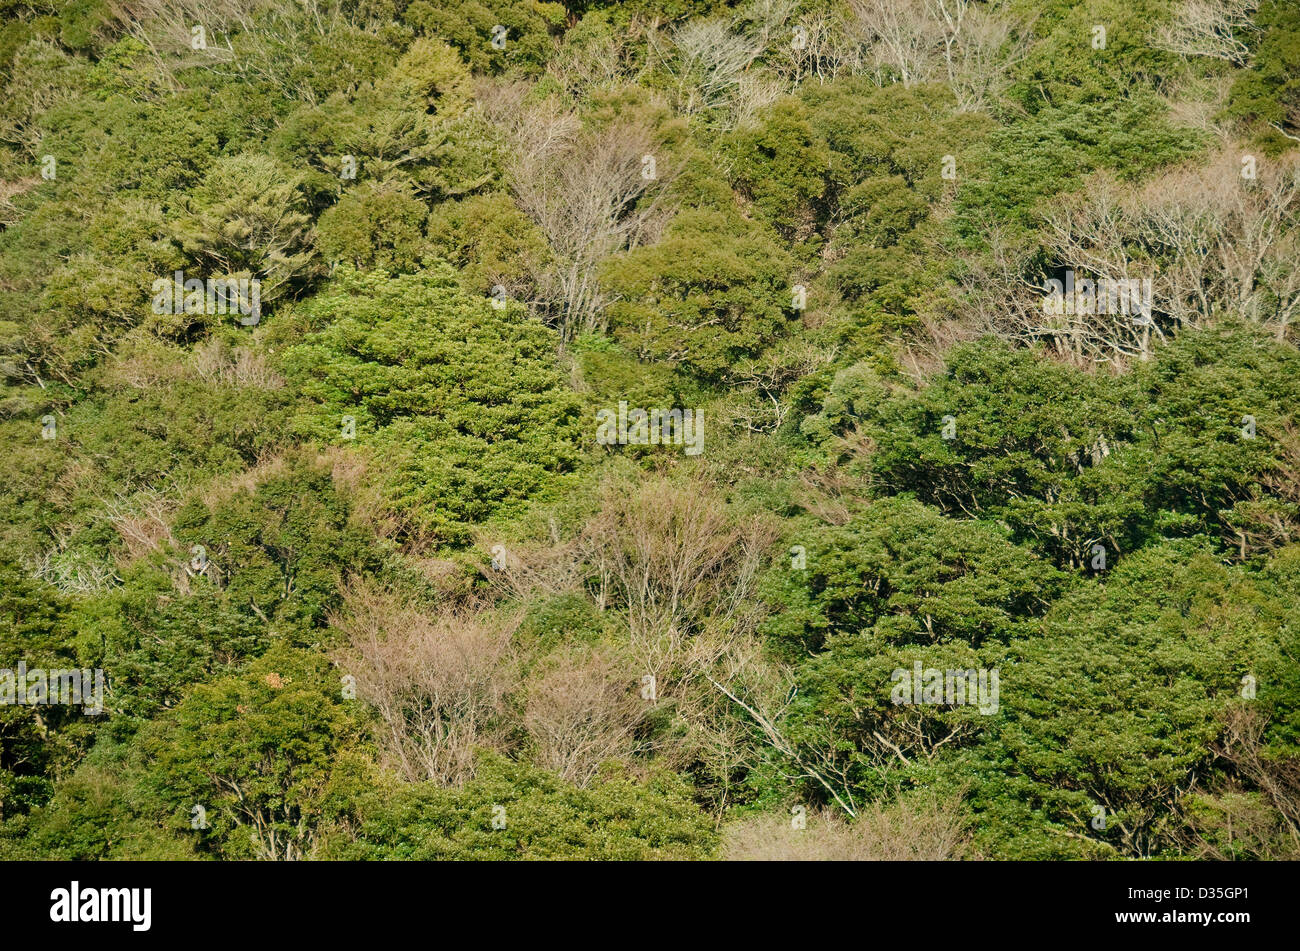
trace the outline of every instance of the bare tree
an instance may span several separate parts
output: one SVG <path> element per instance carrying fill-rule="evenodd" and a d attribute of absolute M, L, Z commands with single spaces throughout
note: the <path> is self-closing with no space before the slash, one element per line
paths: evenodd
<path fill-rule="evenodd" d="M 547 63 L 547 72 L 575 97 L 586 97 L 593 89 L 617 87 L 626 83 L 638 83 L 647 68 L 647 61 L 642 51 L 642 44 L 646 38 L 646 27 L 639 18 L 633 17 L 626 30 L 611 31 L 610 35 L 581 43 L 563 42 Z"/>
<path fill-rule="evenodd" d="M 781 399 L 794 381 L 833 361 L 838 351 L 838 347 L 826 347 L 800 339 L 788 341 L 760 358 L 742 361 L 736 368 L 733 377 L 735 389 L 750 398 L 727 405 L 728 423 L 749 433 L 772 432 L 783 424 L 791 407 Z"/>
<path fill-rule="evenodd" d="M 120 584 L 122 580 L 116 573 L 114 566 L 108 562 L 95 559 L 83 553 L 67 549 L 65 542 L 44 552 L 26 566 L 31 576 L 55 587 L 64 593 L 80 595 L 99 593 Z"/>
<path fill-rule="evenodd" d="M 1029 31 L 1025 26 L 1019 26 L 999 8 L 966 0 L 929 0 L 930 11 L 943 25 L 943 61 L 948 83 L 958 101 L 958 111 L 968 112 L 986 108 L 1010 83 L 1011 67 L 1023 58 L 1028 47 Z"/>
<path fill-rule="evenodd" d="M 1230 763 L 1235 771 L 1262 791 L 1283 820 L 1292 856 L 1300 852 L 1300 756 L 1270 755 L 1265 749 L 1265 732 L 1268 725 L 1268 719 L 1255 710 L 1237 708 L 1228 715 L 1222 737 L 1212 748 L 1216 755 Z"/>
<path fill-rule="evenodd" d="M 806 827 L 795 828 L 787 816 L 765 816 L 736 823 L 724 831 L 724 857 L 733 861 L 948 861 L 966 858 L 971 848 L 957 798 L 915 797 L 888 804 L 874 803 L 851 822 L 830 811 L 811 811 L 805 815 Z"/>
<path fill-rule="evenodd" d="M 1185 800 L 1194 807 L 1181 809 L 1186 825 L 1174 833 L 1179 845 L 1194 857 L 1219 861 L 1248 860 L 1293 860 L 1300 856 L 1300 758 L 1275 751 L 1267 751 L 1264 739 L 1270 720 L 1256 710 L 1243 705 L 1226 712 L 1221 735 L 1209 748 L 1223 768 L 1203 789 L 1190 788 Z"/>
<path fill-rule="evenodd" d="M 148 48 L 158 63 L 168 69 L 178 65 L 187 66 L 231 61 L 235 56 L 230 35 L 237 30 L 251 30 L 256 11 L 267 6 L 264 0 L 110 0 L 108 12 L 128 33 Z"/>
<path fill-rule="evenodd" d="M 1113 184 L 1099 185 L 1079 209 L 1049 218 L 1051 247 L 1065 257 L 1081 255 L 1080 264 L 1124 268 L 1133 249 L 1142 248 L 1161 269 L 1156 285 L 1156 304 L 1177 326 L 1198 324 L 1220 312 L 1234 313 L 1272 327 L 1280 340 L 1285 337 L 1300 307 L 1300 276 L 1293 265 L 1300 256 L 1300 160 L 1261 162 L 1255 178 L 1243 178 L 1239 152 L 1226 151 L 1209 164 L 1166 176 L 1144 187 L 1117 192 Z"/>
<path fill-rule="evenodd" d="M 1172 20 L 1164 24 L 1155 32 L 1154 45 L 1158 48 L 1187 57 L 1206 57 L 1224 60 L 1238 66 L 1245 66 L 1251 54 L 1247 39 L 1259 30 L 1251 18 L 1258 7 L 1256 0 L 1184 0 L 1175 9 Z"/>
<path fill-rule="evenodd" d="M 552 518 L 548 523 L 546 537 L 541 540 L 513 540 L 504 545 L 495 530 L 483 529 L 477 533 L 478 546 L 490 560 L 490 565 L 480 569 L 480 575 L 497 597 L 522 601 L 535 597 L 550 597 L 582 589 L 583 569 L 576 539 L 562 539 L 558 526 Z"/>
<path fill-rule="evenodd" d="M 858 75 L 868 70 L 864 46 L 847 27 L 839 8 L 806 10 L 789 26 L 789 40 L 775 44 L 768 58 L 772 68 L 785 78 L 787 87 L 792 88 L 809 79 L 823 83 L 832 81 L 841 75 Z"/>
<path fill-rule="evenodd" d="M 777 32 L 792 14 L 795 5 L 787 0 L 762 0 L 751 9 L 748 20 L 691 20 L 673 29 L 666 40 L 657 30 L 648 36 L 656 63 L 673 78 L 678 109 L 688 116 L 715 110 L 720 126 L 732 126 L 766 104 L 760 100 L 773 101 L 786 91 L 782 83 L 771 79 L 765 80 L 755 65 L 770 49 Z"/>
<path fill-rule="evenodd" d="M 942 23 L 932 15 L 929 0 L 850 0 L 850 5 L 856 17 L 855 27 L 864 43 L 872 49 L 877 60 L 895 70 L 904 86 L 911 86 L 926 80 L 932 55 L 943 43 L 944 29 Z"/>
<path fill-rule="evenodd" d="M 602 763 L 617 759 L 626 761 L 636 749 L 635 731 L 648 706 L 637 693 L 638 680 L 606 653 L 573 650 L 554 658 L 528 689 L 523 722 L 534 744 L 536 762 L 576 785 L 585 787 L 595 776 Z"/>
<path fill-rule="evenodd" d="M 505 741 L 502 723 L 506 696 L 514 680 L 511 640 L 513 627 L 469 612 L 430 617 L 408 606 L 397 595 L 369 586 L 355 586 L 345 593 L 345 610 L 332 623 L 347 635 L 350 646 L 340 665 L 355 676 L 358 696 L 374 707 L 382 725 L 380 739 L 394 766 L 410 781 L 430 780 L 447 785 L 462 783 L 472 775 L 475 751 L 480 748 L 503 748 Z"/>
<path fill-rule="evenodd" d="M 510 141 L 510 176 L 516 204 L 537 224 L 550 247 L 552 262 L 546 271 L 535 276 L 539 298 L 533 304 L 543 318 L 559 326 L 564 340 L 599 326 L 603 299 L 596 275 L 597 265 L 608 255 L 640 244 L 654 234 L 666 215 L 662 202 L 671 171 L 650 122 L 630 115 L 603 127 L 585 127 L 575 114 L 549 101 L 543 104 L 523 103 L 526 87 L 515 86 L 484 93 L 486 115 L 501 125 Z"/>
<path fill-rule="evenodd" d="M 285 380 L 274 368 L 266 357 L 257 351 L 246 347 L 232 347 L 223 340 L 214 338 L 194 348 L 190 356 L 190 365 L 195 376 L 207 383 L 226 386 L 271 389 L 281 389 L 285 384 Z"/>
<path fill-rule="evenodd" d="M 32 158 L 40 156 L 40 145 L 45 129 L 39 120 L 58 104 L 75 98 L 85 65 L 53 43 L 33 40 L 18 48 L 7 70 L 6 85 L 6 106 L 0 118 L 0 142 L 14 147 Z M 9 220 L 14 213 L 5 207 L 7 199 L 26 190 L 19 182 L 7 182 L 0 186 L 7 194 L 0 196 L 0 209 L 4 209 L 5 220 Z M 35 177 L 33 185 L 41 180 Z"/>
<path fill-rule="evenodd" d="M 1064 200 L 1044 216 L 1044 245 L 1057 266 L 1098 282 L 1151 281 L 1151 314 L 1142 316 L 1098 307 L 1052 311 L 1045 306 L 1045 275 L 1032 273 L 1027 263 L 1032 252 L 1016 252 L 994 245 L 989 262 L 972 270 L 964 282 L 973 303 L 984 311 L 993 329 L 1019 340 L 1045 342 L 1079 364 L 1122 364 L 1131 358 L 1147 359 L 1155 341 L 1184 326 L 1198 327 L 1222 315 L 1235 315 L 1270 327 L 1279 339 L 1287 339 L 1300 311 L 1300 275 L 1294 265 L 1300 258 L 1300 160 L 1293 158 L 1259 163 L 1255 178 L 1244 177 L 1240 153 L 1228 149 L 1208 165 L 1184 169 L 1142 186 L 1123 185 L 1107 175 L 1094 178 L 1082 194 Z"/>
<path fill-rule="evenodd" d="M 180 88 L 172 74 L 179 68 L 201 67 L 220 69 L 280 85 L 284 93 L 309 100 L 313 99 L 309 84 L 301 83 L 291 89 L 281 85 L 285 56 L 303 64 L 307 58 L 294 44 L 285 42 L 284 35 L 297 33 L 323 36 L 343 18 L 343 6 L 316 0 L 109 0 L 107 14 L 124 32 L 143 43 L 174 88 Z M 240 50 L 235 49 L 234 37 L 240 36 Z"/>
<path fill-rule="evenodd" d="M 621 486 L 608 488 L 601 510 L 587 525 L 580 536 L 580 549 L 594 581 L 598 604 L 616 603 L 626 608 L 633 635 L 651 635 L 670 630 L 684 634 L 698 630 L 705 620 L 739 621 L 749 613 L 757 573 L 773 539 L 769 526 L 756 518 L 740 519 L 728 514 L 726 507 L 704 483 L 682 484 L 663 479 L 649 482 L 632 492 Z"/>
<path fill-rule="evenodd" d="M 676 729 L 658 738 L 653 750 L 661 762 L 695 769 L 719 804 L 727 802 L 733 777 L 744 766 L 756 766 L 761 753 L 752 727 L 713 685 L 719 681 L 763 707 L 774 703 L 783 678 L 762 654 L 755 632 L 763 610 L 755 594 L 758 573 L 775 538 L 769 525 L 758 517 L 733 514 L 719 496 L 702 481 L 679 482 L 657 479 L 640 486 L 611 486 L 599 513 L 590 520 L 579 535 L 580 550 L 596 603 L 624 609 L 615 619 L 627 624 L 625 653 L 634 672 L 651 691 L 651 703 L 662 708 L 660 715 L 671 717 Z"/>
<path fill-rule="evenodd" d="M 892 71 L 905 86 L 932 81 L 946 81 L 957 100 L 960 111 L 971 111 L 985 107 L 1009 81 L 1009 67 L 1023 56 L 1027 45 L 1028 29 L 1017 26 L 1003 7 L 966 0 L 849 0 L 854 16 L 850 28 L 878 65 Z"/>
<path fill-rule="evenodd" d="M 1075 272 L 1098 285 L 1127 286 L 1130 281 L 1152 280 L 1153 266 L 1149 260 L 1135 259 L 1126 226 L 1127 212 L 1120 189 L 1111 180 L 1100 180 L 1088 190 L 1083 208 L 1049 214 L 1044 224 L 1047 245 L 1070 272 Z M 1041 313 L 1040 318 L 1076 356 L 1096 360 L 1099 355 L 1150 358 L 1153 329 L 1157 336 L 1164 336 L 1161 325 L 1141 314 L 1101 306 L 1099 293 L 1096 307 L 1078 308 L 1067 302 L 1058 313 Z"/>
<path fill-rule="evenodd" d="M 539 759 L 582 779 L 612 750 L 618 759 L 646 747 L 663 764 L 693 769 L 722 809 L 735 777 L 762 757 L 751 726 L 710 683 L 719 680 L 765 708 L 789 689 L 783 676 L 764 655 L 754 632 L 764 610 L 755 595 L 757 576 L 775 538 L 769 523 L 758 515 L 736 514 L 704 480 L 673 481 L 662 477 L 611 480 L 604 487 L 601 507 L 566 539 L 552 519 L 538 529 L 538 539 L 505 543 L 494 551 L 495 564 L 482 574 L 504 599 L 585 589 L 605 618 L 611 645 L 591 656 L 562 654 L 528 690 L 525 715 Z M 651 707 L 673 723 L 673 729 L 644 736 L 630 732 Z M 479 544 L 493 548 L 486 536 Z"/>
<path fill-rule="evenodd" d="M 176 499 L 154 489 L 147 487 L 133 493 L 119 491 L 111 498 L 101 496 L 102 518 L 115 529 L 125 548 L 125 561 L 129 563 L 158 551 L 166 550 L 176 544 L 170 526 L 171 518 L 179 503 Z"/>

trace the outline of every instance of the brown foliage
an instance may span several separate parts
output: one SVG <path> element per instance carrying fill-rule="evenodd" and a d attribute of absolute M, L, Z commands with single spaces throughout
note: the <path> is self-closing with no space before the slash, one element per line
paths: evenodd
<path fill-rule="evenodd" d="M 706 620 L 753 629 L 753 590 L 762 561 L 775 541 L 775 532 L 763 519 L 735 517 L 705 483 L 658 479 L 631 490 L 626 486 L 608 487 L 599 512 L 583 527 L 578 546 L 593 583 L 598 605 L 625 607 L 634 640 L 665 632 L 684 634 L 699 630 Z"/>
<path fill-rule="evenodd" d="M 450 613 L 432 617 L 407 604 L 399 595 L 370 586 L 355 586 L 345 593 L 345 609 L 332 623 L 348 637 L 349 646 L 340 664 L 356 678 L 358 696 L 373 706 L 380 720 L 379 740 L 391 763 L 407 780 L 459 784 L 472 777 L 475 751 L 480 748 L 505 749 L 506 741 L 504 717 L 507 694 L 515 680 L 515 659 L 511 648 L 512 624 L 497 622 L 480 613 Z"/>
<path fill-rule="evenodd" d="M 1264 749 L 1263 740 L 1268 721 L 1255 709 L 1237 708 L 1229 712 L 1221 738 L 1210 749 L 1230 770 L 1230 774 L 1205 792 L 1192 794 L 1184 804 L 1186 825 L 1176 836 L 1188 853 L 1203 859 L 1222 860 L 1245 858 L 1260 860 L 1294 860 L 1300 857 L 1300 756 L 1272 754 Z"/>
<path fill-rule="evenodd" d="M 170 527 L 171 516 L 178 503 L 163 493 L 145 489 L 130 497 L 120 494 L 111 499 L 103 499 L 104 518 L 112 525 L 125 546 L 125 562 L 129 563 L 157 551 L 176 545 Z"/>
<path fill-rule="evenodd" d="M 1065 198 L 1045 217 L 1046 248 L 1057 265 L 1108 281 L 1152 280 L 1152 321 L 1139 321 L 1126 314 L 1045 314 L 1045 286 L 1024 267 L 1026 258 L 990 237 L 990 262 L 982 269 L 973 269 L 966 282 L 973 304 L 985 314 L 992 329 L 1025 342 L 1042 341 L 1076 363 L 1121 366 L 1133 357 L 1148 359 L 1155 340 L 1184 326 L 1203 326 L 1224 315 L 1240 316 L 1271 328 L 1279 340 L 1287 338 L 1300 312 L 1300 273 L 1293 265 L 1300 253 L 1300 159 L 1258 162 L 1255 179 L 1243 177 L 1242 150 L 1227 149 L 1206 166 L 1189 167 L 1140 186 L 1123 185 L 1107 175 L 1095 177 L 1082 195 Z"/>
<path fill-rule="evenodd" d="M 191 356 L 192 370 L 198 378 L 210 384 L 227 386 L 278 389 L 284 386 L 284 379 L 264 356 L 257 351 L 244 347 L 232 347 L 217 338 L 196 347 Z"/>
<path fill-rule="evenodd" d="M 580 787 L 592 781 L 602 763 L 612 759 L 628 760 L 636 748 L 635 731 L 648 705 L 637 689 L 637 680 L 605 652 L 565 652 L 548 664 L 529 689 L 524 711 L 524 724 L 533 742 L 535 761 Z"/>
<path fill-rule="evenodd" d="M 1215 752 L 1231 763 L 1235 770 L 1263 792 L 1284 821 L 1293 848 L 1300 850 L 1300 758 L 1292 756 L 1271 756 L 1264 751 L 1262 741 L 1267 722 L 1256 710 L 1238 709 L 1230 713 L 1223 737 L 1214 748 Z"/>
<path fill-rule="evenodd" d="M 969 841 L 964 831 L 958 801 L 934 798 L 926 800 L 906 800 L 885 806 L 878 803 L 862 811 L 854 821 L 846 822 L 837 812 L 825 811 L 807 814 L 805 829 L 795 829 L 789 817 L 765 816 L 735 824 L 725 831 L 724 858 L 735 861 L 928 861 L 955 860 L 969 857 Z"/>
<path fill-rule="evenodd" d="M 733 705 L 710 681 L 727 683 L 765 706 L 786 688 L 780 673 L 764 657 L 754 632 L 763 612 L 755 590 L 759 570 L 775 542 L 775 531 L 763 517 L 738 514 L 703 480 L 676 481 L 660 478 L 643 483 L 609 483 L 600 509 L 586 524 L 576 539 L 589 587 L 599 607 L 623 609 L 628 627 L 627 655 L 635 675 L 654 678 L 655 704 L 663 706 L 673 728 L 657 735 L 653 747 L 660 760 L 677 768 L 691 768 L 720 808 L 726 804 L 733 776 L 756 758 L 752 727 L 736 715 Z"/>
<path fill-rule="evenodd" d="M 596 279 L 597 266 L 610 254 L 653 240 L 669 213 L 661 205 L 666 183 L 673 178 L 652 117 L 627 111 L 605 126 L 585 126 L 576 114 L 548 99 L 540 104 L 525 100 L 530 88 L 522 84 L 485 86 L 480 94 L 485 115 L 505 131 L 512 158 L 509 171 L 515 202 L 537 225 L 552 252 L 543 272 L 534 276 L 539 299 L 532 304 L 542 317 L 558 326 L 565 340 L 598 326 L 605 299 Z M 655 176 L 647 177 L 643 159 L 649 156 L 655 161 Z"/>

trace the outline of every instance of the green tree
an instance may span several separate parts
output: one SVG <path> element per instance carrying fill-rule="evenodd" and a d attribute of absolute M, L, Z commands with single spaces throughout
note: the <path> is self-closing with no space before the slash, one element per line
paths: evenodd
<path fill-rule="evenodd" d="M 171 828 L 189 829 L 192 805 L 204 807 L 208 828 L 195 831 L 203 849 L 220 858 L 297 859 L 313 856 L 331 822 L 346 812 L 347 804 L 365 785 L 366 764 L 358 749 L 359 731 L 340 688 L 340 678 L 319 654 L 278 647 L 240 672 L 194 688 L 183 702 L 158 722 L 140 740 L 149 765 L 143 779 L 166 810 Z"/>
<path fill-rule="evenodd" d="M 672 776 L 659 774 L 643 785 L 615 773 L 606 773 L 586 789 L 567 784 L 552 773 L 485 754 L 473 780 L 460 789 L 442 789 L 426 784 L 411 786 L 373 798 L 356 836 L 331 843 L 330 856 L 344 859 L 463 860 L 572 860 L 641 861 L 663 859 L 683 860 L 711 857 L 718 840 L 713 824 L 690 800 L 684 783 Z"/>
<path fill-rule="evenodd" d="M 613 299 L 607 310 L 611 333 L 642 359 L 671 362 L 705 382 L 724 383 L 731 377 L 731 368 L 746 357 L 756 357 L 789 331 L 794 313 L 791 308 L 792 262 L 765 228 L 732 212 L 695 210 L 681 212 L 658 243 L 610 259 L 601 269 L 601 278 Z"/>
<path fill-rule="evenodd" d="M 367 275 L 341 268 L 334 283 L 303 309 L 302 320 L 313 331 L 285 355 L 285 366 L 310 403 L 298 416 L 298 430 L 329 442 L 339 442 L 345 415 L 354 417 L 357 442 L 383 461 L 388 502 L 411 520 L 412 526 L 446 541 L 464 542 L 470 525 L 545 491 L 556 475 L 572 470 L 578 461 L 579 402 L 566 387 L 554 354 L 554 335 L 516 310 L 496 311 L 486 298 L 468 298 L 445 266 L 394 279 L 378 271 Z"/>
<path fill-rule="evenodd" d="M 409 272 L 417 266 L 425 246 L 423 230 L 428 208 L 413 195 L 411 185 L 398 181 L 366 182 L 347 192 L 339 202 L 325 211 L 319 219 L 317 245 L 323 257 L 332 264 L 347 263 L 359 269 L 381 268 L 391 273 Z"/>

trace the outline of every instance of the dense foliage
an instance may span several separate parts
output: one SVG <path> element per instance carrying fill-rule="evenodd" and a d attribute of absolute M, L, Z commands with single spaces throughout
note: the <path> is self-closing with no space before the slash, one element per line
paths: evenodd
<path fill-rule="evenodd" d="M 0 727 L 0 857 L 80 859 L 1300 858 L 1300 9 L 1281 0 L 632 0 L 620 3 L 483 0 L 0 0 Z M 52 697 L 57 681 L 99 676 L 104 708 Z"/>

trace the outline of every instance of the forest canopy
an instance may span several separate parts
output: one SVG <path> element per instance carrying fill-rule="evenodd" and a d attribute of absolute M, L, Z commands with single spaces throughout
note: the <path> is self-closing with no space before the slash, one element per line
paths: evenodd
<path fill-rule="evenodd" d="M 1300 848 L 1300 8 L 1286 0 L 213 0 L 0 0 L 0 859 L 1297 859 Z"/>

